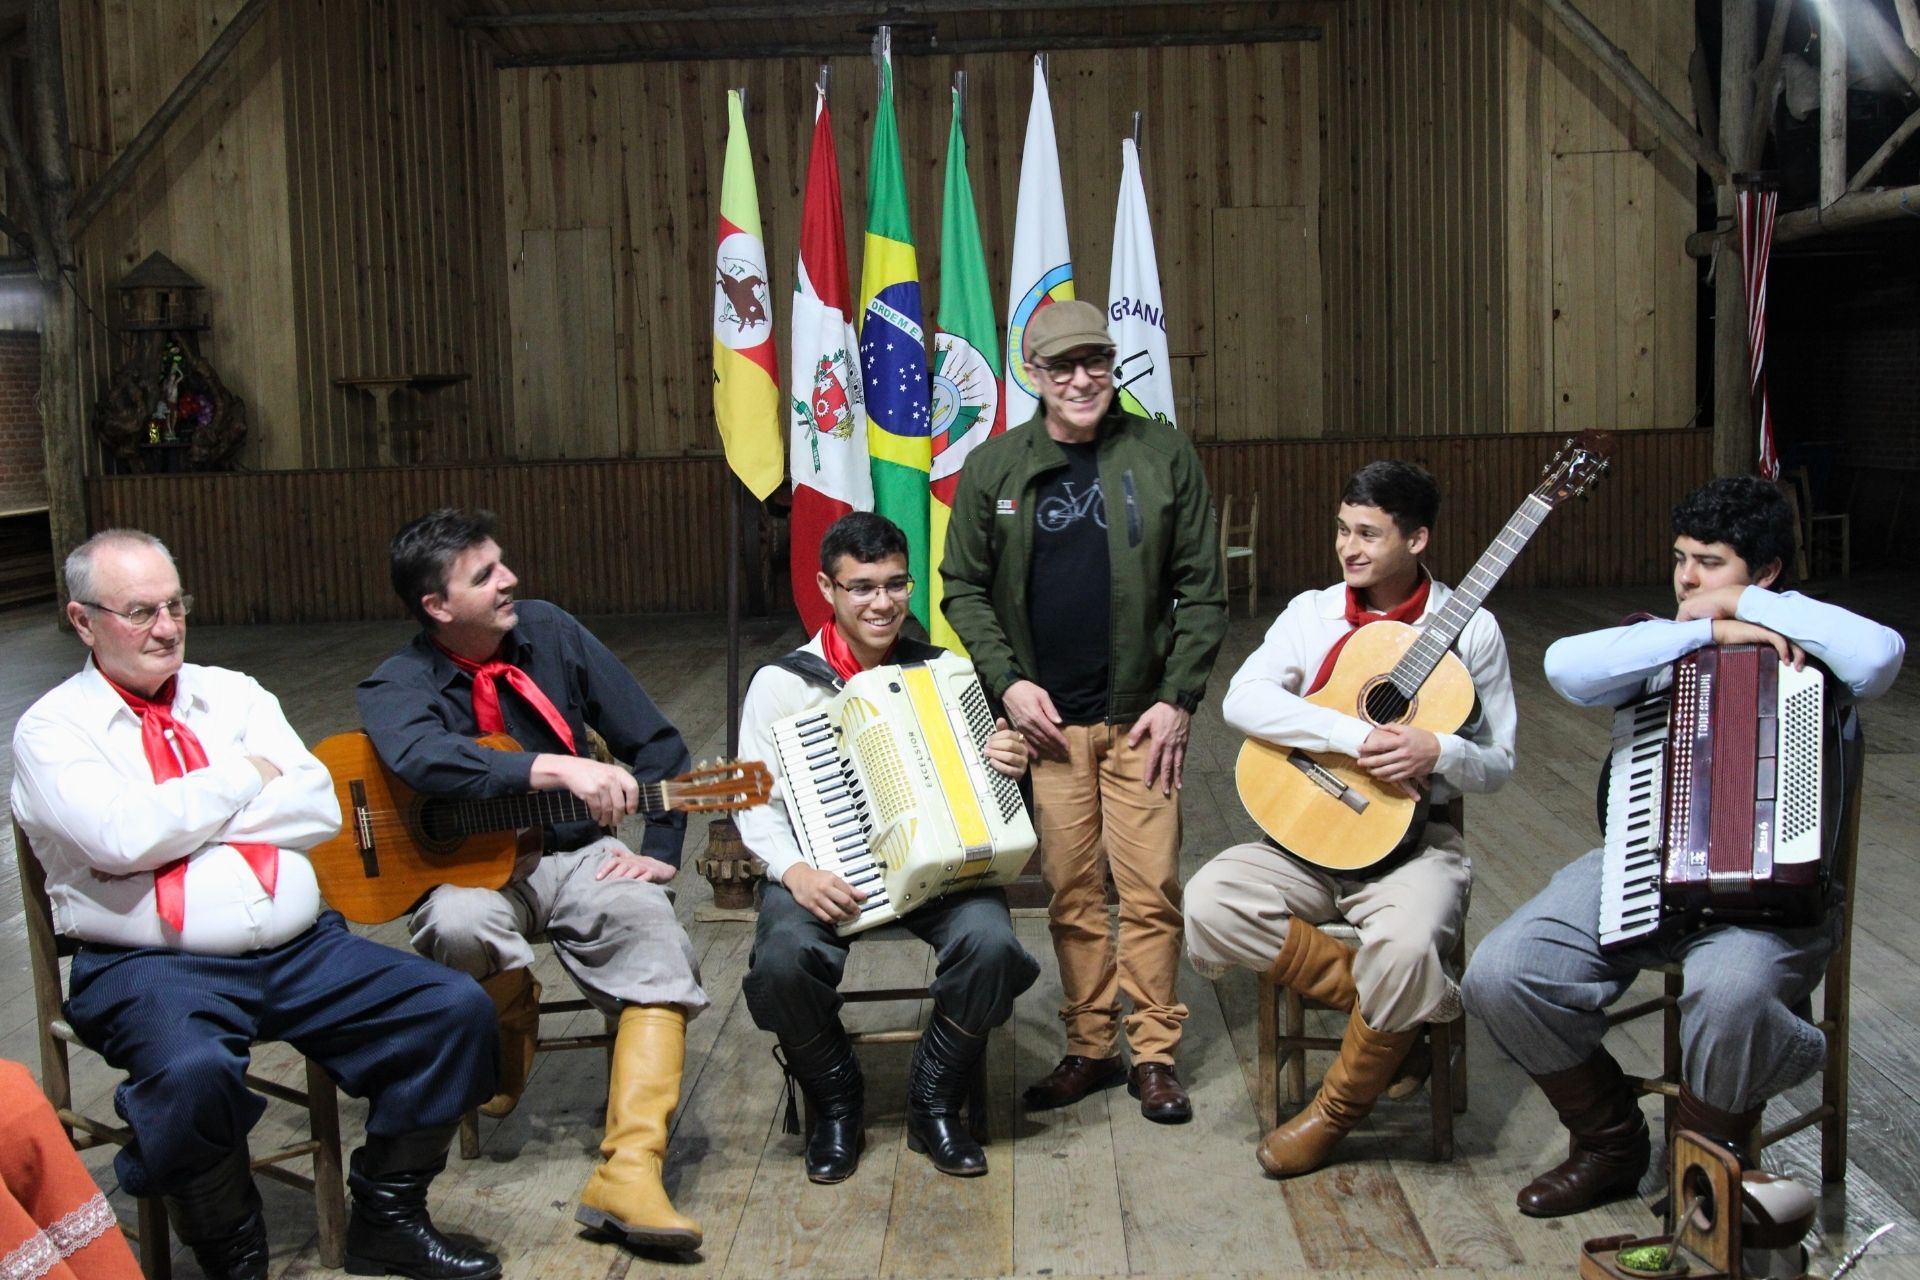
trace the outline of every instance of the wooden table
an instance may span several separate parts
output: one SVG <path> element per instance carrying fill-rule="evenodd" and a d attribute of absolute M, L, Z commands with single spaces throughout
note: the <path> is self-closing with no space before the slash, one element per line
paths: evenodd
<path fill-rule="evenodd" d="M 432 429 L 432 420 L 427 416 L 396 421 L 391 414 L 391 398 L 396 391 L 405 390 L 417 393 L 424 398 L 441 389 L 469 380 L 470 374 L 463 372 L 442 373 L 406 373 L 342 376 L 332 379 L 335 386 L 363 391 L 372 397 L 375 409 L 374 444 L 378 462 L 383 465 L 419 461 L 418 432 Z M 397 431 L 406 433 L 408 441 L 404 459 L 395 457 L 394 438 Z"/>

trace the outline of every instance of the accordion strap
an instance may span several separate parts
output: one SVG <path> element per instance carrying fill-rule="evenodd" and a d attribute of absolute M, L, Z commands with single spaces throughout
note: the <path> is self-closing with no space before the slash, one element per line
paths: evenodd
<path fill-rule="evenodd" d="M 845 683 L 822 657 L 803 649 L 796 649 L 766 664 L 778 667 L 830 692 L 838 692 Z M 945 652 L 943 648 L 907 637 L 898 640 L 889 656 L 891 662 L 899 664 L 927 661 Z"/>

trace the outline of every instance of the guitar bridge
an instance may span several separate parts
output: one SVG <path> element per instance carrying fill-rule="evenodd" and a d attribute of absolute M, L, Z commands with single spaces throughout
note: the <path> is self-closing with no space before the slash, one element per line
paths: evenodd
<path fill-rule="evenodd" d="M 376 878 L 381 874 L 372 826 L 372 815 L 369 810 L 364 784 L 361 780 L 356 779 L 349 782 L 349 791 L 352 802 L 352 815 L 356 843 L 361 855 L 364 874 L 370 878 Z"/>
<path fill-rule="evenodd" d="M 1333 773 L 1297 749 L 1288 752 L 1287 760 L 1300 770 L 1316 785 L 1357 814 L 1365 812 L 1370 802 L 1366 796 L 1344 783 Z"/>

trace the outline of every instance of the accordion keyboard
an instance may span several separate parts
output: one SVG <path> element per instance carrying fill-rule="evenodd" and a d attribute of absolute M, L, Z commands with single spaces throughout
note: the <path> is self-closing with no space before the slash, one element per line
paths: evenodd
<path fill-rule="evenodd" d="M 1604 845 L 1599 936 L 1603 951 L 1627 947 L 1656 930 L 1661 920 L 1663 798 L 1663 782 L 1669 733 L 1670 701 L 1664 693 L 1623 707 L 1616 712 L 1607 788 L 1607 819 Z"/>

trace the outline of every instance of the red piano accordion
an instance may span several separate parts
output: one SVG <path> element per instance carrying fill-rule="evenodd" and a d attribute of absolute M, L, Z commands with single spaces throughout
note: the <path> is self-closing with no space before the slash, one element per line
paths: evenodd
<path fill-rule="evenodd" d="M 1795 928 L 1815 922 L 1827 900 L 1829 843 L 1824 836 L 1830 738 L 1826 679 L 1813 664 L 1797 671 L 1766 644 L 1704 647 L 1674 662 L 1671 688 L 1619 708 L 1605 785 L 1605 846 L 1599 932 L 1603 952 L 1633 946 L 1667 925 L 1689 930 L 1720 922 Z"/>

